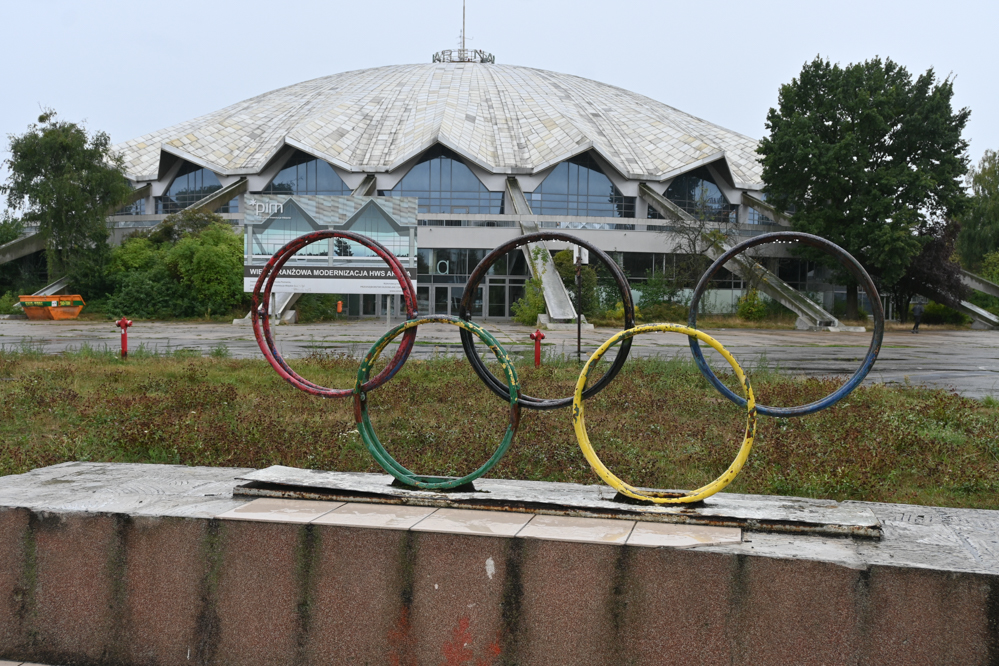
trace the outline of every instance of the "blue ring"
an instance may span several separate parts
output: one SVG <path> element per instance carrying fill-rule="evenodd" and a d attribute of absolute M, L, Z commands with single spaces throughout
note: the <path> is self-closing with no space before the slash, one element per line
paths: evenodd
<path fill-rule="evenodd" d="M 696 315 L 699 301 L 712 277 L 720 267 L 745 250 L 758 245 L 782 241 L 797 241 L 809 246 L 825 250 L 836 257 L 865 290 L 871 303 L 875 324 L 871 344 L 861 366 L 845 384 L 833 393 L 817 401 L 796 407 L 773 407 L 757 404 L 757 412 L 762 415 L 788 418 L 812 414 L 833 405 L 853 391 L 864 379 L 872 368 L 879 354 L 884 334 L 884 310 L 876 288 L 869 274 L 855 258 L 839 246 L 823 238 L 814 235 L 797 232 L 776 232 L 753 237 L 733 247 L 717 258 L 702 276 L 692 296 L 688 318 L 688 327 L 696 328 Z M 743 408 L 747 405 L 746 399 L 737 395 L 722 383 L 709 366 L 696 338 L 688 338 L 688 342 L 697 367 L 705 378 L 727 399 Z"/>

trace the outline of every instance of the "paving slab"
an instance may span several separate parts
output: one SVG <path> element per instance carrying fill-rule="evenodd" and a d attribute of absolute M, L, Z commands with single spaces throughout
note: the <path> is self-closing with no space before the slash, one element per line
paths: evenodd
<path fill-rule="evenodd" d="M 411 489 L 394 485 L 392 476 L 381 474 L 318 471 L 279 466 L 272 467 L 240 475 L 238 480 L 248 482 L 235 487 L 234 494 L 252 497 L 291 497 L 452 508 L 478 509 L 560 516 L 665 522 L 795 533 L 881 538 L 880 522 L 871 510 L 861 505 L 811 499 L 720 493 L 692 505 L 653 505 L 619 501 L 616 491 L 608 486 L 495 479 L 478 479 L 470 492 L 439 492 Z"/>

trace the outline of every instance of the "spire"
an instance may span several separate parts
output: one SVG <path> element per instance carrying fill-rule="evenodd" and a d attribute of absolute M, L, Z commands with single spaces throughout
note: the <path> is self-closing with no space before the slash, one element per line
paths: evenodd
<path fill-rule="evenodd" d="M 460 49 L 451 49 L 443 50 L 434 54 L 431 61 L 435 63 L 441 62 L 445 63 L 456 62 L 474 62 L 495 64 L 495 55 L 481 50 L 471 50 L 466 48 L 466 0 L 463 0 L 462 11 L 462 27 L 460 35 Z"/>

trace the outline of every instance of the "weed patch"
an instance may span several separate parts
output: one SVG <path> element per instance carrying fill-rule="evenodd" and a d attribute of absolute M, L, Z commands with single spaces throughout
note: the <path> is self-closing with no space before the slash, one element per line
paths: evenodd
<path fill-rule="evenodd" d="M 206 358 L 133 352 L 125 363 L 113 351 L 83 347 L 61 356 L 44 356 L 30 345 L 0 353 L 0 474 L 11 474 L 70 460 L 259 467 L 275 464 L 342 471 L 380 471 L 359 439 L 353 419 L 351 400 L 321 400 L 291 388 L 263 361 L 230 359 L 222 352 Z M 836 406 L 800 419 L 760 418 L 756 445 L 745 468 L 729 491 L 999 509 L 999 400 L 976 401 L 943 391 L 910 386 L 863 386 Z M 589 435 L 606 465 L 631 484 L 662 488 L 694 488 L 712 479 L 728 466 L 740 443 L 746 413 L 717 394 L 687 358 L 630 359 L 613 383 L 586 404 Z M 506 427 L 509 407 L 486 389 L 463 359 L 441 356 L 422 361 L 410 360 L 392 381 L 369 393 L 371 418 L 380 439 L 400 462 L 418 473 L 460 475 L 475 469 L 492 454 Z M 516 441 L 490 476 L 593 484 L 598 482 L 576 445 L 568 411 L 525 412 Z M 746 364 L 759 402 L 779 406 L 817 400 L 842 384 L 839 380 L 790 377 L 761 358 Z M 541 398 L 571 395 L 580 365 L 572 355 L 551 348 L 539 369 L 528 358 L 517 366 L 524 392 Z M 357 359 L 316 350 L 307 358 L 290 362 L 303 377 L 326 386 L 352 387 L 357 373 Z M 731 375 L 719 374 L 721 380 L 738 392 Z M 499 370 L 487 355 L 487 365 L 500 377 Z"/>

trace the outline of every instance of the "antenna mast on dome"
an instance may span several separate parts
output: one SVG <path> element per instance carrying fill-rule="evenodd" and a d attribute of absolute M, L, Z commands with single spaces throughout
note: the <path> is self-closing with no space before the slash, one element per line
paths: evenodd
<path fill-rule="evenodd" d="M 495 55 L 478 49 L 474 50 L 466 49 L 465 38 L 466 15 L 465 0 L 463 0 L 461 40 L 461 49 L 448 49 L 435 53 L 432 58 L 432 63 L 471 62 L 495 64 Z"/>

